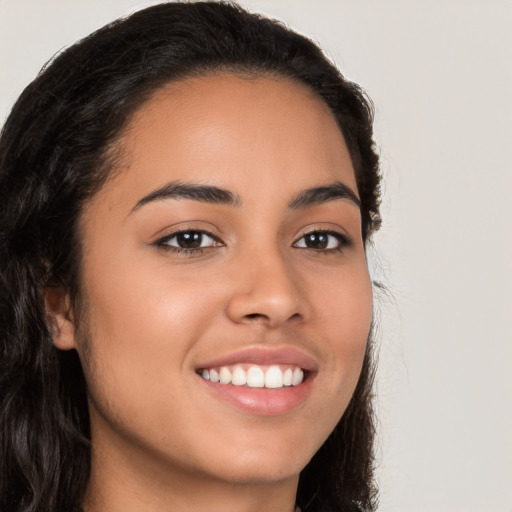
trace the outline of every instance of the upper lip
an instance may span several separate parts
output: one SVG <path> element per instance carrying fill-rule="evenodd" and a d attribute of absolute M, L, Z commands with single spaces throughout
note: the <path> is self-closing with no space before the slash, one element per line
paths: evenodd
<path fill-rule="evenodd" d="M 207 361 L 197 366 L 197 369 L 204 369 L 217 367 L 228 366 L 244 363 L 259 365 L 294 365 L 310 372 L 316 371 L 318 367 L 317 363 L 312 357 L 297 349 L 292 347 L 280 347 L 276 348 L 262 347 L 249 347 L 231 353 L 221 357 Z"/>

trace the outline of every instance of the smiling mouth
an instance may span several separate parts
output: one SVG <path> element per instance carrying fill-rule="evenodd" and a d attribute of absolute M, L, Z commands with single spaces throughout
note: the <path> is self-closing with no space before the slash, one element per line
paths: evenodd
<path fill-rule="evenodd" d="M 231 366 L 224 366 L 200 369 L 196 372 L 205 380 L 224 385 L 231 385 L 250 388 L 257 388 L 276 389 L 297 386 L 303 382 L 307 377 L 308 372 L 296 365 L 267 365 L 245 364 L 238 364 Z"/>

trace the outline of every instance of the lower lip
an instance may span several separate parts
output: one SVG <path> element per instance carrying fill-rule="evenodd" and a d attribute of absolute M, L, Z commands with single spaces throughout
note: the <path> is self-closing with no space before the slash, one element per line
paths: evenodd
<path fill-rule="evenodd" d="M 237 386 L 230 384 L 223 384 L 211 382 L 199 377 L 208 390 L 225 401 L 245 412 L 259 415 L 270 416 L 282 415 L 300 406 L 306 399 L 309 394 L 314 378 L 311 375 L 299 385 L 274 389 L 264 388 L 251 388 L 244 386 Z"/>

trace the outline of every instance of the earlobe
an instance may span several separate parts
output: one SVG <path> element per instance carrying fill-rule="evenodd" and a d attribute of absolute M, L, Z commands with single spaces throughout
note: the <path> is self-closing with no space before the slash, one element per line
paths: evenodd
<path fill-rule="evenodd" d="M 47 322 L 52 334 L 54 347 L 63 350 L 70 350 L 76 348 L 75 339 L 75 333 L 76 329 L 70 301 L 69 294 L 63 287 L 46 287 L 43 293 L 43 304 Z"/>

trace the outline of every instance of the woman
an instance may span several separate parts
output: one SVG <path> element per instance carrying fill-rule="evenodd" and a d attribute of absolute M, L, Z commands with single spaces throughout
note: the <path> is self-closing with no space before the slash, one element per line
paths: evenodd
<path fill-rule="evenodd" d="M 0 143 L 1 245 L 1 511 L 253 510 L 352 511 L 374 509 L 371 330 L 372 296 L 364 249 L 379 224 L 379 171 L 373 144 L 371 106 L 358 86 L 344 79 L 313 43 L 283 26 L 227 3 L 160 4 L 108 25 L 62 53 L 25 89 L 4 126 Z"/>

